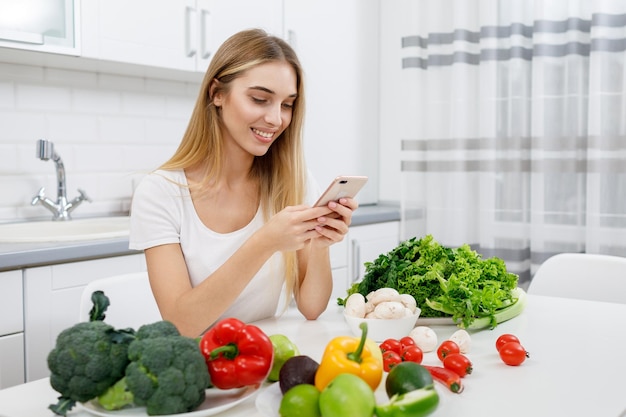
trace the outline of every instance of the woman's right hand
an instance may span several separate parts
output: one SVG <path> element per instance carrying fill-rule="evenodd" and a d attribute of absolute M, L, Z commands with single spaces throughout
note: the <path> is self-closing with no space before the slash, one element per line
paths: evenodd
<path fill-rule="evenodd" d="M 320 223 L 317 219 L 332 212 L 328 207 L 312 207 L 304 205 L 297 206 L 288 206 L 273 216 L 258 232 L 263 234 L 264 241 L 273 246 L 276 251 L 293 251 L 302 249 L 309 240 L 320 235 L 315 229 Z"/>

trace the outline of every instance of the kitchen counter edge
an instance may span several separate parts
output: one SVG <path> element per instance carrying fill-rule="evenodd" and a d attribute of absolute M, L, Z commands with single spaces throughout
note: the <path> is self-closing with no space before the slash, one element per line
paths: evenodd
<path fill-rule="evenodd" d="M 128 249 L 128 238 L 109 239 L 82 241 L 34 243 L 0 243 L 0 272 L 33 267 L 80 261 L 94 259 L 137 254 L 142 252 Z M 356 226 L 400 220 L 400 206 L 395 203 L 380 203 L 360 206 L 353 215 L 352 226 Z"/>

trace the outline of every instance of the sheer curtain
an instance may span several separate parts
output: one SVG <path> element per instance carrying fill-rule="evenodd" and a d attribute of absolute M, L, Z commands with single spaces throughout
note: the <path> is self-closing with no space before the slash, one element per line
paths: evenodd
<path fill-rule="evenodd" d="M 469 243 L 485 257 L 497 256 L 505 260 L 510 271 L 520 274 L 520 284 L 527 284 L 538 264 L 558 252 L 587 252 L 626 256 L 626 0 L 489 0 L 422 0 L 411 2 L 413 20 L 402 38 L 402 81 L 409 93 L 404 104 L 415 117 L 404 119 L 406 136 L 402 141 L 402 238 L 430 234 L 449 247 Z"/>

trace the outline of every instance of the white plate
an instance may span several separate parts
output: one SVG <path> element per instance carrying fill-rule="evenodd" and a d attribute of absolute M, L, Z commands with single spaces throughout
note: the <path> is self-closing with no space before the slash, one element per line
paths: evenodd
<path fill-rule="evenodd" d="M 420 326 L 443 325 L 456 325 L 452 319 L 451 317 L 437 317 L 433 318 L 423 317 L 419 317 L 416 323 L 416 326 Z"/>
<path fill-rule="evenodd" d="M 229 390 L 222 390 L 215 388 L 206 390 L 206 399 L 197 409 L 191 412 L 169 415 L 164 415 L 159 417 L 204 417 L 214 415 L 231 408 L 245 400 L 257 391 L 261 385 Z M 111 411 L 106 410 L 94 401 L 84 403 L 77 403 L 77 405 L 93 415 L 104 417 L 147 417 L 146 407 L 136 407 L 119 410 Z"/>

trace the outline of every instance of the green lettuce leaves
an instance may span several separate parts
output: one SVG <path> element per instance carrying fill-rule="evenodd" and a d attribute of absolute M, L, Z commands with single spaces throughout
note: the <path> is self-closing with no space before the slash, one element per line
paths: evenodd
<path fill-rule="evenodd" d="M 348 295 L 358 292 L 365 296 L 374 290 L 385 287 L 394 288 L 401 293 L 412 294 L 421 310 L 421 317 L 429 318 L 440 317 L 451 317 L 455 323 L 467 327 L 478 318 L 490 317 L 493 328 L 496 324 L 495 313 L 515 302 L 512 292 L 518 286 L 518 275 L 507 272 L 504 261 L 496 257 L 485 259 L 466 244 L 458 248 L 444 247 L 435 240 L 432 235 L 427 235 L 420 239 L 412 238 L 402 242 L 395 248 L 386 254 L 382 254 L 372 262 L 364 263 L 366 270 L 363 280 L 352 285 L 345 298 L 337 300 L 339 305 L 344 305 Z"/>

